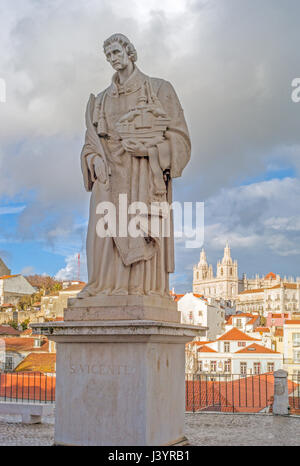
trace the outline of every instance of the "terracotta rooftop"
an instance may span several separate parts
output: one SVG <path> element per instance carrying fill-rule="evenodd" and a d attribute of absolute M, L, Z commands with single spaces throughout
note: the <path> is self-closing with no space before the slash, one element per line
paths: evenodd
<path fill-rule="evenodd" d="M 260 332 L 265 333 L 270 332 L 270 329 L 267 327 L 256 327 L 255 332 Z"/>
<path fill-rule="evenodd" d="M 21 334 L 21 332 L 15 329 L 9 325 L 0 325 L 0 335 L 12 335 L 16 336 Z"/>
<path fill-rule="evenodd" d="M 55 373 L 56 353 L 31 353 L 15 368 L 15 372 L 32 372 L 51 373 Z"/>
<path fill-rule="evenodd" d="M 87 284 L 83 283 L 78 284 L 71 285 L 67 288 L 65 288 L 59 291 L 64 292 L 78 291 L 82 290 L 82 288 Z"/>
<path fill-rule="evenodd" d="M 223 340 L 230 341 L 228 340 L 237 341 L 260 341 L 260 340 L 250 336 L 241 331 L 235 327 L 230 330 L 217 339 L 218 340 Z"/>
<path fill-rule="evenodd" d="M 20 274 L 16 274 L 18 275 L 8 275 L 0 276 L 0 280 L 4 279 L 8 279 L 20 276 Z"/>
<path fill-rule="evenodd" d="M 269 273 L 263 278 L 268 279 L 276 279 L 276 274 L 275 274 L 272 272 Z"/>
<path fill-rule="evenodd" d="M 21 331 L 21 336 L 25 336 L 32 335 L 32 328 L 27 328 L 27 329 L 22 332 Z"/>
<path fill-rule="evenodd" d="M 32 337 L 24 338 L 19 337 L 17 338 L 12 337 L 2 338 L 5 342 L 6 351 L 19 352 L 48 352 L 49 350 L 49 342 L 48 340 L 44 338 L 42 339 L 44 343 L 39 347 L 35 347 L 34 344 L 36 338 L 30 338 Z"/>
<path fill-rule="evenodd" d="M 246 353 L 250 354 L 257 353 L 259 354 L 262 353 L 281 354 L 271 349 L 255 343 L 254 343 L 240 350 L 236 351 L 236 353 Z"/>
<path fill-rule="evenodd" d="M 197 349 L 197 352 L 203 352 L 212 353 L 216 353 L 217 351 L 205 345 L 201 346 Z"/>
<path fill-rule="evenodd" d="M 283 283 L 283 287 L 287 289 L 297 289 L 297 284 L 289 283 Z M 279 289 L 281 286 L 281 284 L 277 284 L 279 285 L 276 285 L 270 288 L 271 289 Z"/>
<path fill-rule="evenodd" d="M 253 289 L 245 290 L 240 293 L 239 294 L 239 295 L 253 293 L 257 293 L 264 292 L 264 288 L 261 288 L 257 289 Z"/>
<path fill-rule="evenodd" d="M 290 320 L 286 320 L 285 323 L 287 325 L 291 325 L 295 324 L 296 325 L 300 325 L 300 320 L 294 319 Z"/>

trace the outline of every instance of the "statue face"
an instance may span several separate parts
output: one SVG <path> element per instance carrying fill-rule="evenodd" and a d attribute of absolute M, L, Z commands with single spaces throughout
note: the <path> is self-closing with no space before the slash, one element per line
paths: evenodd
<path fill-rule="evenodd" d="M 128 65 L 130 61 L 129 57 L 124 47 L 118 42 L 114 42 L 106 47 L 105 50 L 106 59 L 116 71 L 118 71 L 126 68 Z"/>

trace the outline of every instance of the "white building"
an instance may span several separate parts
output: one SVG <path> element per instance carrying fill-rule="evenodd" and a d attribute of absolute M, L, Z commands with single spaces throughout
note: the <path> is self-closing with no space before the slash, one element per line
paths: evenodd
<path fill-rule="evenodd" d="M 284 369 L 288 371 L 290 377 L 293 377 L 295 382 L 300 382 L 300 319 L 292 319 L 290 320 L 286 320 L 283 327 L 283 339 L 284 361 L 285 365 Z"/>
<path fill-rule="evenodd" d="M 6 304 L 10 304 L 17 305 L 20 298 L 26 296 L 30 296 L 35 293 L 35 290 L 27 280 L 26 278 L 21 275 L 7 275 L 3 276 L 0 276 L 0 305 Z"/>
<path fill-rule="evenodd" d="M 242 331 L 247 333 L 252 332 L 254 332 L 256 327 L 260 324 L 260 319 L 259 315 L 255 315 L 248 313 L 242 313 L 240 314 L 232 315 L 225 324 L 225 331 L 228 331 L 235 327 L 236 328 Z"/>
<path fill-rule="evenodd" d="M 238 262 L 232 259 L 229 245 L 227 241 L 224 251 L 223 258 L 217 264 L 216 276 L 214 275 L 213 266 L 208 264 L 204 248 L 200 254 L 200 260 L 198 264 L 194 266 L 193 273 L 193 292 L 205 295 L 207 297 L 218 297 L 227 300 L 235 301 L 242 292 L 252 291 L 254 293 L 279 286 L 282 282 L 287 285 L 292 285 L 291 288 L 295 288 L 297 284 L 300 284 L 300 277 L 297 277 L 295 281 L 293 277 L 282 277 L 271 272 L 266 275 L 261 277 L 257 274 L 254 278 L 248 278 L 244 273 L 242 279 L 238 279 Z M 260 298 L 261 296 L 251 294 L 250 298 Z M 263 302 L 259 302 L 258 304 L 263 307 Z M 243 307 L 243 311 L 251 310 Z"/>
<path fill-rule="evenodd" d="M 196 325 L 207 327 L 205 338 L 208 339 L 214 339 L 224 331 L 225 315 L 225 311 L 217 302 L 210 298 L 206 299 L 197 294 L 187 293 L 178 300 L 178 309 L 181 313 L 181 323 Z"/>
<path fill-rule="evenodd" d="M 256 375 L 275 371 L 283 368 L 283 355 L 273 350 L 262 345 L 260 340 L 241 331 L 236 328 L 233 328 L 213 342 L 192 342 L 187 345 L 187 356 L 190 360 L 186 364 L 186 368 L 192 368 L 191 372 L 199 374 L 208 375 L 213 379 L 217 377 L 232 375 Z"/>
<path fill-rule="evenodd" d="M 281 281 L 280 283 L 270 288 L 265 288 L 246 290 L 240 293 L 237 297 L 236 305 L 237 311 L 248 312 L 258 312 L 266 318 L 270 312 L 274 314 L 276 313 L 280 314 L 289 312 L 291 314 L 300 312 L 300 283 L 290 283 Z"/>

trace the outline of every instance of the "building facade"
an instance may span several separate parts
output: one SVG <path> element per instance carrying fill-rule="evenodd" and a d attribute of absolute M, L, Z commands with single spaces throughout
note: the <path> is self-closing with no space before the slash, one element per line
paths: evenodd
<path fill-rule="evenodd" d="M 192 325 L 196 325 L 207 327 L 205 338 L 208 339 L 215 339 L 224 332 L 225 310 L 215 301 L 211 298 L 206 299 L 197 294 L 187 293 L 178 300 L 178 310 L 181 314 L 181 323 L 184 323 Z"/>
<path fill-rule="evenodd" d="M 216 298 L 222 298 L 225 300 L 235 300 L 239 292 L 242 283 L 238 277 L 238 266 L 237 261 L 232 260 L 229 244 L 227 243 L 224 249 L 224 255 L 221 261 L 218 261 L 216 275 L 214 275 L 213 266 L 207 263 L 206 255 L 204 249 L 202 249 L 198 265 L 194 266 L 193 275 L 193 292 L 196 293 L 202 294 L 206 297 Z"/>
<path fill-rule="evenodd" d="M 35 290 L 23 275 L 5 275 L 0 277 L 0 305 L 6 304 L 17 305 L 20 299 L 25 296 L 30 296 L 35 293 Z"/>
<path fill-rule="evenodd" d="M 270 288 L 251 289 L 242 291 L 237 297 L 236 306 L 237 311 L 246 312 L 258 312 L 266 318 L 271 314 L 273 315 L 278 314 L 278 315 L 287 314 L 292 315 L 300 312 L 300 283 L 290 283 L 281 281 L 280 283 Z"/>
<path fill-rule="evenodd" d="M 260 339 L 251 336 L 235 328 L 233 328 L 224 334 L 215 341 L 201 342 L 191 342 L 187 347 L 187 359 L 186 368 L 187 372 L 208 376 L 212 380 L 221 380 L 223 375 L 225 381 L 227 376 L 248 376 L 257 375 L 278 370 L 283 368 L 283 355 L 270 348 L 265 347 Z"/>

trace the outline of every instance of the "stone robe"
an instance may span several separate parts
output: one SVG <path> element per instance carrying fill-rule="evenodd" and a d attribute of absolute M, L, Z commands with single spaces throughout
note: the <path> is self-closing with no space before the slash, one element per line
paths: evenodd
<path fill-rule="evenodd" d="M 171 216 L 171 229 L 169 237 L 155 236 L 148 231 L 143 231 L 143 235 L 136 238 L 119 236 L 119 209 L 124 213 L 124 207 L 119 207 L 119 194 L 126 194 L 129 204 L 136 201 L 142 201 L 150 208 L 152 202 L 172 202 L 172 178 L 179 177 L 190 158 L 190 140 L 182 108 L 175 92 L 170 83 L 161 79 L 151 78 L 145 75 L 135 66 L 133 73 L 122 86 L 118 84 L 118 74 L 114 74 L 111 86 L 96 97 L 91 96 L 86 112 L 87 128 L 85 144 L 82 151 L 81 160 L 84 182 L 87 191 L 91 191 L 90 212 L 87 242 L 88 283 L 78 297 L 105 295 L 150 295 L 169 296 L 169 273 L 174 272 L 174 247 L 173 220 Z M 134 107 L 143 92 L 144 86 L 147 81 L 170 121 L 162 139 L 149 148 L 149 157 L 138 157 L 124 151 L 116 126 L 121 117 Z M 116 207 L 117 219 L 117 234 L 110 237 L 98 237 L 96 230 L 96 226 L 100 216 L 96 213 L 97 204 L 104 201 L 113 202 Z M 98 180 L 94 172 L 92 161 L 95 156 L 100 156 L 103 164 L 103 176 Z M 170 169 L 170 182 L 163 182 L 163 171 Z M 149 162 L 150 157 L 158 162 L 157 167 Z M 159 212 L 160 229 L 164 219 Z M 150 225 L 151 213 L 148 218 Z"/>

